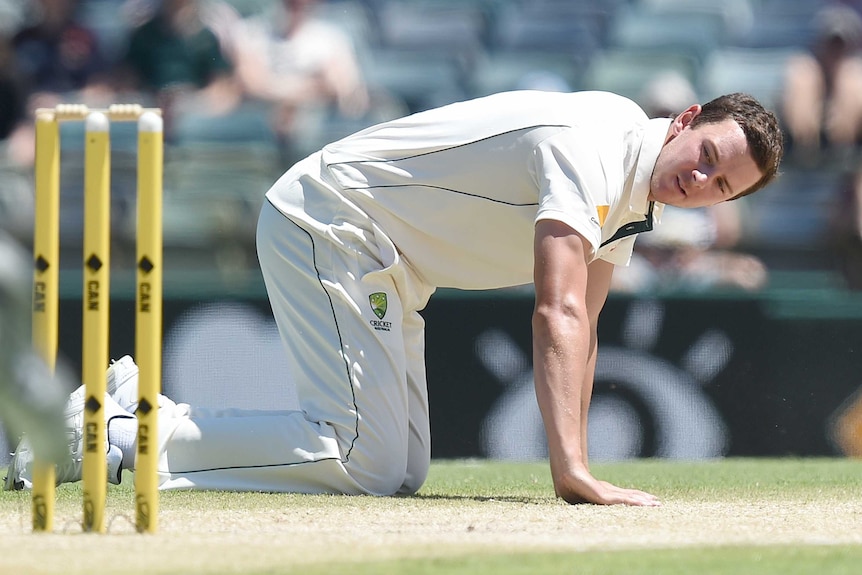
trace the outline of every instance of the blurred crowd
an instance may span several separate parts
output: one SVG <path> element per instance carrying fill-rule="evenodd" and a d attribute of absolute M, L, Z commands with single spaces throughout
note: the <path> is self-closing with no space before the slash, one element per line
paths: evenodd
<path fill-rule="evenodd" d="M 769 285 L 772 269 L 835 273 L 843 286 L 862 290 L 862 177 L 858 154 L 862 136 L 862 2 L 815 0 L 736 0 L 720 3 L 695 0 L 295 0 L 0 0 L 0 191 L 0 223 L 8 227 L 22 217 L 29 182 L 19 176 L 32 170 L 34 155 L 33 113 L 37 108 L 72 102 L 98 107 L 131 101 L 162 108 L 166 123 L 166 211 L 166 249 L 216 252 L 212 265 L 228 268 L 248 263 L 256 204 L 268 184 L 293 162 L 323 144 L 375 122 L 492 91 L 521 88 L 553 90 L 608 89 L 634 98 L 654 117 L 671 115 L 694 103 L 730 90 L 751 91 L 779 114 L 786 130 L 789 153 L 782 180 L 765 200 L 745 199 L 697 211 L 666 210 L 662 225 L 639 240 L 632 267 L 615 275 L 615 290 L 631 292 L 659 288 L 759 290 Z"/>
<path fill-rule="evenodd" d="M 10 140 L 10 152 L 17 161 L 32 161 L 32 111 L 71 100 L 97 107 L 112 103 L 141 100 L 164 110 L 168 140 L 174 137 L 177 117 L 191 113 L 218 117 L 232 113 L 247 99 L 272 104 L 272 125 L 280 136 L 288 139 L 296 117 L 303 107 L 334 104 L 342 114 L 360 115 L 366 110 L 367 96 L 349 36 L 339 28 L 315 17 L 316 0 L 277 0 L 256 16 L 244 19 L 229 2 L 195 0 L 47 0 L 1 0 L 10 16 L 0 33 L 0 70 L 3 80 L 3 102 L 0 137 Z M 95 30 L 85 14 L 87 5 L 98 5 L 101 15 L 114 10 L 115 31 Z"/>

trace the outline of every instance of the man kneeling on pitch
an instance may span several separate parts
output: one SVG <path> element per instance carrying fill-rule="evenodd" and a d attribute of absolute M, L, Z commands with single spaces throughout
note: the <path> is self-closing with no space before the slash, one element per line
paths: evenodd
<path fill-rule="evenodd" d="M 424 482 L 430 464 L 431 443 L 424 357 L 424 322 L 419 313 L 437 288 L 488 289 L 534 283 L 535 303 L 532 323 L 535 388 L 547 436 L 552 478 L 557 495 L 571 503 L 659 505 L 656 496 L 596 479 L 588 466 L 586 432 L 597 348 L 596 327 L 615 265 L 628 265 L 635 239 L 658 223 L 664 204 L 695 208 L 732 200 L 761 189 L 776 176 L 784 148 L 777 118 L 748 95 L 733 94 L 687 108 L 674 118 L 651 119 L 632 101 L 607 92 L 553 93 L 520 90 L 457 103 L 376 125 L 329 145 L 293 166 L 267 193 L 258 224 L 257 244 L 262 273 L 291 371 L 284 383 L 296 387 L 301 411 L 202 410 L 164 400 L 160 407 L 160 488 L 176 488 L 385 495 L 416 492 Z M 126 358 L 112 367 L 114 397 L 129 416 L 134 410 L 134 363 Z M 108 424 L 109 449 L 134 454 L 134 418 L 116 417 Z M 11 484 L 20 485 L 28 470 L 26 458 L 16 455 Z M 132 457 L 123 457 L 120 467 L 133 467 Z"/>

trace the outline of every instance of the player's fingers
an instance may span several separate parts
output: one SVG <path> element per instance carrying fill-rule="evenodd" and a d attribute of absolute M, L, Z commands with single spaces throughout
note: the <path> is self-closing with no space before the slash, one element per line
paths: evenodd
<path fill-rule="evenodd" d="M 639 496 L 658 501 L 660 499 L 656 496 L 647 492 L 641 491 L 642 490 L 631 489 L 630 492 Z"/>
<path fill-rule="evenodd" d="M 635 490 L 632 495 L 636 500 L 643 502 L 644 505 L 653 506 L 660 506 L 661 502 L 659 498 L 649 493 L 644 492 Z"/>
<path fill-rule="evenodd" d="M 636 496 L 632 496 L 625 501 L 627 505 L 635 506 L 654 507 L 659 507 L 662 505 L 660 501 L 656 499 L 648 497 Z"/>
<path fill-rule="evenodd" d="M 617 486 L 603 481 L 602 483 L 604 487 L 613 493 L 625 504 L 651 506 L 661 506 L 660 499 L 654 495 L 640 490 L 623 488 Z"/>
<path fill-rule="evenodd" d="M 656 497 L 648 493 L 636 490 L 628 490 L 622 489 L 617 492 L 616 496 L 619 498 L 621 503 L 633 506 L 639 506 L 656 507 L 661 506 L 660 500 Z"/>
<path fill-rule="evenodd" d="M 636 493 L 629 495 L 632 501 L 636 502 L 635 504 L 639 506 L 658 507 L 662 505 L 661 501 L 657 498 L 647 493 Z"/>

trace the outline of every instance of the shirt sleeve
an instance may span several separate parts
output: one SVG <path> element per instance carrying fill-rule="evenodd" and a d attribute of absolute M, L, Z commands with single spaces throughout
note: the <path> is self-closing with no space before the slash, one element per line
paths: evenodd
<path fill-rule="evenodd" d="M 578 128 L 568 128 L 542 141 L 535 148 L 535 173 L 539 187 L 539 205 L 536 221 L 547 219 L 561 221 L 580 233 L 592 246 L 591 259 L 595 259 L 601 243 L 601 218 L 598 206 L 607 206 L 610 186 L 602 159 L 600 142 L 586 135 L 585 130 Z"/>
<path fill-rule="evenodd" d="M 624 266 L 628 266 L 631 260 L 634 246 L 637 235 L 633 235 L 621 239 L 600 249 L 597 258 L 608 262 L 615 265 Z"/>

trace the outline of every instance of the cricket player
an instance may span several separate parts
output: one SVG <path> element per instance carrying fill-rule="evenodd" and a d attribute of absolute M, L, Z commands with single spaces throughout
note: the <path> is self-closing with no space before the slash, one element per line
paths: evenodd
<path fill-rule="evenodd" d="M 61 367 L 54 374 L 33 349 L 30 338 L 32 267 L 30 260 L 17 243 L 0 229 L 0 420 L 8 438 L 17 438 L 27 433 L 28 445 L 48 461 L 63 462 L 68 456 L 68 450 L 64 410 L 71 380 L 67 370 Z"/>
<path fill-rule="evenodd" d="M 291 167 L 269 190 L 258 223 L 258 254 L 268 294 L 291 369 L 283 381 L 296 386 L 300 411 L 205 410 L 164 400 L 160 405 L 160 488 L 386 495 L 417 492 L 427 475 L 431 453 L 422 310 L 437 288 L 488 289 L 534 283 L 536 297 L 532 323 L 535 387 L 548 441 L 551 476 L 558 496 L 572 503 L 659 505 L 657 497 L 639 490 L 612 485 L 593 476 L 587 458 L 587 425 L 597 348 L 596 328 L 615 266 L 628 264 L 636 236 L 657 226 L 664 205 L 701 208 L 758 191 L 776 177 L 784 146 L 776 117 L 750 96 L 733 94 L 687 108 L 674 118 L 650 119 L 633 101 L 607 92 L 553 93 L 520 90 L 457 103 L 373 126 L 327 146 Z M 125 452 L 134 448 L 133 419 L 116 417 L 107 434 Z M 134 362 L 128 357 L 111 367 L 119 391 L 136 383 Z"/>

